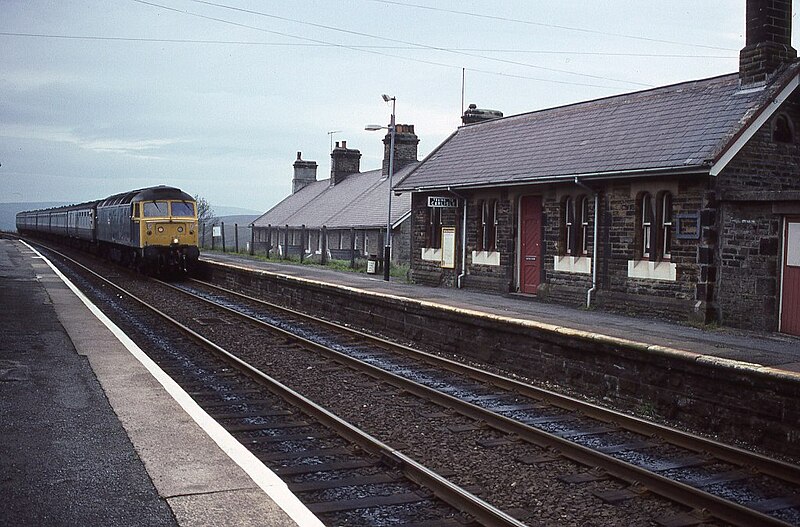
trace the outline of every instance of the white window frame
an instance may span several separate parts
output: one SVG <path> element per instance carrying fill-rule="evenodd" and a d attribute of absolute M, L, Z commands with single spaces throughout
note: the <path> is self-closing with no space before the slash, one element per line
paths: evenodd
<path fill-rule="evenodd" d="M 661 255 L 662 259 L 667 260 L 671 259 L 672 231 L 672 195 L 668 192 L 664 192 L 662 196 L 662 216 L 661 220 L 662 238 L 662 248 Z"/>
<path fill-rule="evenodd" d="M 650 193 L 646 193 L 641 196 L 641 208 L 640 227 L 642 235 L 642 245 L 641 250 L 643 259 L 649 259 L 652 251 L 652 224 L 649 217 L 652 215 L 652 205 Z"/>
<path fill-rule="evenodd" d="M 588 197 L 584 196 L 580 199 L 580 237 L 579 250 L 578 248 L 579 255 L 584 256 L 588 254 L 589 211 L 588 208 Z"/>
<path fill-rule="evenodd" d="M 564 254 L 570 256 L 574 256 L 572 244 L 573 237 L 572 234 L 574 226 L 575 214 L 575 205 L 573 197 L 569 196 L 565 199 L 564 206 L 564 213 L 563 220 L 565 239 L 565 246 Z"/>

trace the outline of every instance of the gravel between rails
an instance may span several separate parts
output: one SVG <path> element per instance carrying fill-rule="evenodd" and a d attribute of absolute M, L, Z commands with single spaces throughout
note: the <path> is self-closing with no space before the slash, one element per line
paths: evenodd
<path fill-rule="evenodd" d="M 144 300 L 159 306 L 166 312 L 290 387 L 422 463 L 447 474 L 452 481 L 475 492 L 483 499 L 533 525 L 659 525 L 656 519 L 686 512 L 683 508 L 646 492 L 633 499 L 610 504 L 597 497 L 595 493 L 624 489 L 626 484 L 609 479 L 577 484 L 565 483 L 558 478 L 588 470 L 537 447 L 515 441 L 492 443 L 503 438 L 502 434 L 475 425 L 467 418 L 445 412 L 433 403 L 417 401 L 393 387 L 379 383 L 368 376 L 348 370 L 331 373 L 330 364 L 305 351 L 281 352 L 270 346 L 271 339 L 263 330 L 253 329 L 224 314 L 212 314 L 223 323 L 203 324 L 196 319 L 212 316 L 210 310 L 140 278 L 128 278 L 119 272 L 117 282 Z M 526 458 L 554 458 L 548 462 L 529 463 Z"/>

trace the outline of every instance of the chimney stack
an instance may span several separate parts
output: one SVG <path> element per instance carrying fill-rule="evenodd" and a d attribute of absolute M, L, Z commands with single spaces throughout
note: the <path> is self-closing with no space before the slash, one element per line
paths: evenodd
<path fill-rule="evenodd" d="M 797 58 L 797 52 L 791 45 L 792 13 L 792 0 L 747 0 L 746 7 L 746 44 L 740 53 L 740 81 L 743 86 L 758 83 L 768 82 L 781 67 Z"/>
<path fill-rule="evenodd" d="M 468 108 L 461 117 L 463 125 L 469 124 L 501 118 L 503 117 L 503 113 L 496 110 L 482 109 L 478 109 L 476 104 L 470 104 Z"/>
<path fill-rule="evenodd" d="M 306 186 L 316 181 L 317 163 L 314 161 L 306 161 L 301 159 L 301 152 L 297 151 L 297 160 L 293 163 L 294 170 L 294 174 L 292 182 L 292 195 Z"/>
<path fill-rule="evenodd" d="M 348 174 L 360 173 L 360 162 L 361 154 L 359 150 L 347 148 L 346 141 L 341 141 L 341 147 L 339 142 L 335 142 L 335 147 L 331 154 L 331 174 L 330 183 L 332 186 L 337 184 L 344 180 Z"/>
<path fill-rule="evenodd" d="M 394 161 L 393 169 L 395 174 L 401 169 L 411 163 L 418 161 L 418 147 L 419 140 L 414 131 L 414 125 L 402 124 L 397 124 L 396 127 Z M 382 176 L 388 177 L 391 142 L 391 133 L 387 133 L 383 140 L 384 146 L 384 156 L 382 166 Z"/>

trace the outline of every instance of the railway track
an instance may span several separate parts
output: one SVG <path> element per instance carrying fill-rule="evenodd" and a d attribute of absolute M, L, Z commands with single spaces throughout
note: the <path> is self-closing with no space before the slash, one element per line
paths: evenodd
<path fill-rule="evenodd" d="M 314 335 L 303 337 L 309 346 L 354 369 L 368 369 L 371 376 L 443 406 L 522 441 L 537 445 L 593 469 L 566 479 L 577 483 L 610 476 L 627 482 L 633 487 L 623 492 L 611 492 L 603 497 L 612 501 L 629 498 L 645 489 L 691 508 L 695 512 L 662 519 L 664 524 L 684 524 L 699 523 L 710 517 L 735 525 L 800 525 L 800 467 L 642 420 L 404 346 L 212 285 L 193 282 L 192 287 L 175 287 L 196 299 L 225 307 L 230 312 L 262 324 L 270 324 L 290 334 Z"/>
<path fill-rule="evenodd" d="M 419 527 L 481 525 L 525 527 L 523 523 L 485 502 L 431 470 L 345 421 L 189 328 L 155 306 L 66 256 L 60 255 L 74 266 L 80 266 L 83 277 L 73 274 L 75 279 L 109 305 L 120 307 L 121 322 L 135 333 L 146 333 L 149 340 L 159 344 L 146 347 L 161 368 L 180 384 L 204 409 L 281 477 L 290 480 L 290 488 L 301 496 L 305 504 L 328 525 L 406 525 Z M 155 326 L 130 315 L 130 301 L 168 325 L 156 331 Z M 209 323 L 210 317 L 198 317 L 201 325 Z M 100 286 L 91 286 L 86 276 Z M 112 272 L 118 278 L 127 273 Z M 287 342 L 276 346 L 293 346 Z"/>
<path fill-rule="evenodd" d="M 351 384 L 350 389 L 340 391 L 351 396 L 379 385 L 392 386 L 393 408 L 413 407 L 416 414 L 470 443 L 469 434 L 481 436 L 476 442 L 483 451 L 508 451 L 495 457 L 507 466 L 529 465 L 539 472 L 554 465 L 565 488 L 593 486 L 592 495 L 607 504 L 638 503 L 632 507 L 648 508 L 640 503 L 655 494 L 686 506 L 682 508 L 660 507 L 662 514 L 649 514 L 659 525 L 693 525 L 715 521 L 737 525 L 799 525 L 798 467 L 643 421 L 403 346 L 213 286 L 194 282 L 170 287 L 175 294 L 192 295 L 181 302 L 197 330 L 211 337 L 243 326 L 241 317 L 271 335 L 270 339 L 302 343 L 290 345 L 294 355 L 307 355 L 304 364 L 315 373 L 309 376 L 296 375 L 286 382 L 299 386 L 320 382 L 323 377 Z M 524 519 L 529 501 L 499 498 L 505 510 Z M 377 435 L 400 436 L 416 452 L 416 437 L 397 430 L 383 430 Z M 275 358 L 253 356 L 260 369 L 276 369 Z M 450 479 L 474 485 L 475 479 L 456 472 Z M 424 408 L 416 399 L 435 403 L 435 408 Z M 447 467 L 438 466 L 439 471 L 447 473 Z M 205 312 L 204 318 L 190 315 Z"/>

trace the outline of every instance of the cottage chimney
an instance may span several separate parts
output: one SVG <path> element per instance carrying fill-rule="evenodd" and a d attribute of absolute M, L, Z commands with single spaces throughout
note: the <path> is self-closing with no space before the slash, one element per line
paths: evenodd
<path fill-rule="evenodd" d="M 791 46 L 792 6 L 792 0 L 747 0 L 746 9 L 746 44 L 740 53 L 740 80 L 742 85 L 748 85 L 757 83 L 768 82 L 771 78 L 781 67 L 797 58 L 797 51 Z"/>
<path fill-rule="evenodd" d="M 294 171 L 294 175 L 292 181 L 292 195 L 306 186 L 316 181 L 317 163 L 314 161 L 301 160 L 302 153 L 298 150 L 297 155 L 297 160 L 293 163 Z"/>
<path fill-rule="evenodd" d="M 479 122 L 501 118 L 503 117 L 503 113 L 496 110 L 482 109 L 478 109 L 476 104 L 470 104 L 468 108 L 461 117 L 463 125 Z"/>
<path fill-rule="evenodd" d="M 359 150 L 347 148 L 346 141 L 341 141 L 341 147 L 339 142 L 336 142 L 335 147 L 331 154 L 331 185 L 336 185 L 345 179 L 348 174 L 360 173 L 360 162 L 361 154 Z"/>
<path fill-rule="evenodd" d="M 396 173 L 408 164 L 418 161 L 418 147 L 419 139 L 414 131 L 414 125 L 402 124 L 396 124 L 394 160 L 394 173 Z M 391 145 L 391 134 L 387 133 L 383 140 L 384 146 L 384 156 L 382 166 L 382 175 L 387 178 L 389 170 L 389 161 Z"/>

